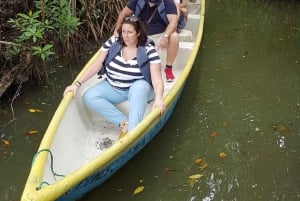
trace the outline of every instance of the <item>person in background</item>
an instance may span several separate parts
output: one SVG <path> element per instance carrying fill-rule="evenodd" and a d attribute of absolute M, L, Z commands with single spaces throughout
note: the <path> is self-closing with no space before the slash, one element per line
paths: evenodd
<path fill-rule="evenodd" d="M 188 16 L 188 15 L 187 0 L 180 0 L 180 10 L 185 20 L 185 22 L 187 22 Z"/>
<path fill-rule="evenodd" d="M 119 137 L 120 138 L 126 135 L 128 131 L 132 130 L 143 118 L 148 102 L 154 99 L 153 108 L 159 108 L 161 115 L 165 110 L 165 106 L 163 99 L 164 84 L 162 79 L 161 70 L 161 63 L 159 55 L 154 46 L 148 42 L 146 31 L 144 26 L 141 20 L 134 16 L 128 16 L 122 21 L 121 26 L 118 30 L 119 37 L 117 39 L 113 36 L 102 46 L 97 57 L 83 74 L 71 85 L 65 88 L 64 94 L 72 92 L 75 97 L 78 88 L 94 75 L 100 72 L 106 77 L 103 80 L 91 87 L 83 94 L 83 102 L 90 110 L 102 116 L 115 125 L 120 127 L 121 131 Z M 115 105 L 127 100 L 129 101 L 129 112 L 128 116 L 119 110 Z"/>
<path fill-rule="evenodd" d="M 177 11 L 178 23 L 182 23 L 180 21 L 182 17 L 184 20 L 184 27 L 186 23 L 188 18 L 188 17 L 187 0 L 174 0 L 175 6 L 176 4 Z M 177 31 L 179 32 L 181 32 L 179 31 L 183 29 L 183 26 L 182 28 L 178 28 Z"/>
<path fill-rule="evenodd" d="M 117 33 L 116 30 L 118 30 L 121 25 L 121 23 L 125 17 L 134 14 L 141 18 L 146 27 L 148 36 L 155 41 L 158 49 L 166 49 L 166 66 L 164 70 L 166 77 L 166 81 L 171 82 L 175 79 L 172 68 L 178 52 L 179 46 L 179 37 L 176 31 L 178 22 L 177 11 L 176 6 L 173 0 L 130 0 L 127 4 L 122 10 L 118 18 L 115 29 L 115 34 Z M 164 6 L 163 12 L 160 12 L 161 5 L 162 1 Z"/>

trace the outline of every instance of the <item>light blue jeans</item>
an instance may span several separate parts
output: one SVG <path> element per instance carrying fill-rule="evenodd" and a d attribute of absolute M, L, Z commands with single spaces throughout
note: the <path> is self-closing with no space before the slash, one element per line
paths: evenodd
<path fill-rule="evenodd" d="M 119 126 L 122 121 L 126 121 L 127 115 L 120 111 L 115 105 L 122 102 L 128 100 L 129 102 L 128 127 L 128 131 L 132 130 L 143 118 L 147 105 L 149 101 L 153 100 L 154 96 L 154 91 L 152 87 L 146 80 L 138 80 L 133 83 L 132 84 L 129 90 L 120 90 L 115 88 L 108 83 L 107 80 L 104 80 L 88 89 L 83 95 L 83 101 L 86 106 L 92 111 L 101 116 L 105 118 L 110 122 L 117 126 Z"/>

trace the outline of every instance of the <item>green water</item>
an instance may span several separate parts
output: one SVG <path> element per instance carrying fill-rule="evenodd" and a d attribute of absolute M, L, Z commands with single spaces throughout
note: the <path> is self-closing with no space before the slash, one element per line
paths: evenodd
<path fill-rule="evenodd" d="M 278 1 L 271 3 L 262 0 L 258 2 L 248 0 L 207 0 L 206 7 L 205 29 L 201 48 L 182 97 L 176 107 L 173 115 L 161 132 L 146 148 L 102 186 L 84 197 L 81 201 L 117 200 L 168 201 L 209 201 L 213 200 L 236 201 L 272 200 L 289 201 L 300 200 L 300 25 L 300 1 Z M 16 120 L 4 126 L 12 117 L 10 105 L 1 101 L 0 130 L 2 140 L 8 140 L 11 144 L 7 147 L 1 147 L 0 169 L 2 173 L 0 179 L 0 200 L 19 200 L 26 179 L 30 168 L 31 159 L 37 148 L 42 134 L 50 120 L 59 101 L 64 88 L 77 73 L 59 67 L 52 75 L 53 87 L 38 89 L 23 88 L 26 93 L 22 93 L 13 104 Z M 133 196 L 133 190 L 140 185 L 146 188 L 140 193 Z M 200 174 L 204 176 L 197 180 L 190 181 L 187 177 Z M 39 130 L 38 134 L 30 136 L 24 134 L 29 130 Z M 29 108 L 42 109 L 42 113 L 28 113 Z M 202 159 L 201 164 L 195 164 L 195 159 Z M 226 157 L 220 157 L 220 153 L 224 153 Z"/>

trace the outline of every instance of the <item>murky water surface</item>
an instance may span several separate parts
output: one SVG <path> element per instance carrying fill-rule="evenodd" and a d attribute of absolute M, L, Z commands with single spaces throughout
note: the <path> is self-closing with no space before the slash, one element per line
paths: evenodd
<path fill-rule="evenodd" d="M 207 0 L 207 5 L 204 36 L 201 49 L 184 93 L 171 118 L 158 136 L 135 158 L 102 186 L 86 196 L 81 201 L 107 200 L 180 201 L 188 200 L 192 201 L 231 200 L 243 201 L 248 200 L 276 200 L 285 201 L 300 200 L 300 25 L 300 3 L 291 1 L 280 1 L 273 3 L 230 0 Z M 13 117 L 10 105 L 1 102 L 0 130 L 1 138 L 1 155 L 0 200 L 19 200 L 30 166 L 32 157 L 61 97 L 63 89 L 72 79 L 77 72 L 73 72 L 57 68 L 53 74 L 54 87 L 34 89 L 21 95 L 12 105 L 16 120 L 6 125 Z M 133 190 L 139 186 L 145 186 L 144 191 L 133 196 Z M 43 112 L 30 113 L 27 109 L 39 109 Z M 36 130 L 40 132 L 31 135 L 27 132 Z M 189 179 L 190 176 L 199 179 Z"/>

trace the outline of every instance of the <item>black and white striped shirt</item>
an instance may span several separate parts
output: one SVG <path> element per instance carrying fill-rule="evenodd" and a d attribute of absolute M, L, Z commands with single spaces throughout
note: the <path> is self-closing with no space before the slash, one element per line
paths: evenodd
<path fill-rule="evenodd" d="M 115 58 L 114 58 L 107 64 L 106 69 L 106 78 L 109 83 L 114 87 L 118 89 L 124 90 L 128 90 L 133 82 L 137 80 L 144 79 L 144 76 L 143 76 L 139 67 L 137 63 L 137 57 L 135 57 L 127 61 L 126 62 L 122 56 L 122 52 L 121 50 Z M 148 43 L 145 47 L 150 64 L 153 63 L 161 63 L 158 53 L 153 45 L 149 44 Z M 108 41 L 105 42 L 101 48 L 102 51 L 108 51 L 112 43 L 116 41 L 115 37 L 111 37 Z"/>

